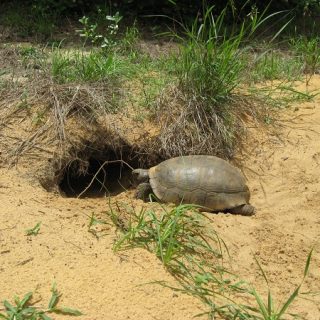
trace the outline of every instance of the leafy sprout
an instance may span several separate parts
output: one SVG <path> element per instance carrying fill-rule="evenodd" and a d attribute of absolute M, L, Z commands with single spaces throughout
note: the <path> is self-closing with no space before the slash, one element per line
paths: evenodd
<path fill-rule="evenodd" d="M 33 305 L 31 302 L 33 294 L 32 292 L 28 292 L 20 301 L 20 298 L 16 296 L 14 299 L 14 304 L 12 304 L 8 301 L 4 299 L 3 304 L 5 309 L 5 313 L 0 313 L 0 319 L 11 320 L 51 320 L 53 319 L 47 315 L 51 313 L 68 315 L 73 316 L 79 316 L 83 314 L 78 310 L 66 307 L 58 307 L 59 298 L 61 297 L 61 293 L 59 293 L 56 287 L 56 284 L 54 283 L 51 289 L 52 294 L 50 299 L 48 305 L 47 309 L 42 309 Z"/>

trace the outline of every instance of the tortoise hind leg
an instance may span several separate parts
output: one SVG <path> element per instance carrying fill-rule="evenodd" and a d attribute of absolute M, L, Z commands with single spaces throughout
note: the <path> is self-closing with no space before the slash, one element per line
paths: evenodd
<path fill-rule="evenodd" d="M 135 195 L 136 197 L 137 198 L 143 200 L 145 202 L 147 202 L 149 199 L 149 195 L 153 193 L 150 183 L 144 182 L 146 183 L 142 183 L 137 186 Z"/>
<path fill-rule="evenodd" d="M 255 214 L 255 208 L 252 206 L 248 204 L 243 204 L 245 205 L 238 206 L 227 210 L 227 212 L 229 212 L 233 214 L 239 214 L 247 216 L 250 216 Z"/>

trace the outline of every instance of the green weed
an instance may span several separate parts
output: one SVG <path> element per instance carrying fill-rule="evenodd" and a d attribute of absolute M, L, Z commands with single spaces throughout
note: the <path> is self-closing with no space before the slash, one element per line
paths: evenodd
<path fill-rule="evenodd" d="M 137 48 L 137 43 L 140 37 L 140 34 L 138 28 L 137 29 L 135 22 L 131 27 L 127 27 L 124 35 L 119 41 L 119 45 L 121 49 L 122 52 L 131 54 L 136 59 L 139 55 L 139 51 Z"/>
<path fill-rule="evenodd" d="M 91 215 L 92 216 L 88 216 L 90 220 L 89 219 L 88 228 L 88 232 L 89 232 L 97 238 L 97 239 L 102 236 L 101 231 L 97 231 L 94 227 L 100 225 L 105 225 L 109 224 L 109 222 L 105 220 L 97 218 L 93 212 Z"/>
<path fill-rule="evenodd" d="M 304 102 L 313 100 L 319 93 L 319 91 L 310 92 L 304 91 L 300 91 L 294 88 L 294 84 L 285 80 L 283 80 L 277 84 L 269 85 L 265 85 L 258 88 L 254 87 L 250 87 L 249 91 L 251 94 L 264 101 L 271 107 L 279 109 L 280 108 L 285 108 L 291 105 L 295 102 Z M 268 116 L 268 114 L 265 115 Z"/>
<path fill-rule="evenodd" d="M 23 57 L 22 58 L 22 63 L 25 68 L 36 69 L 40 69 L 43 64 L 43 62 L 45 58 L 45 54 L 37 48 L 32 46 L 29 46 L 25 47 L 19 47 L 18 52 L 19 56 Z"/>
<path fill-rule="evenodd" d="M 44 123 L 45 119 L 46 112 L 45 110 L 43 111 L 37 111 L 33 114 L 32 119 L 32 124 L 36 126 L 38 126 Z"/>
<path fill-rule="evenodd" d="M 29 229 L 26 230 L 26 235 L 30 236 L 31 235 L 38 235 L 39 231 L 40 231 L 41 223 L 42 222 L 38 222 L 33 228 Z"/>
<path fill-rule="evenodd" d="M 214 18 L 212 12 L 213 8 L 209 8 L 205 13 L 203 20 L 200 24 L 196 18 L 191 28 L 185 30 L 186 36 L 186 40 L 181 50 L 180 62 L 178 73 L 181 85 L 191 96 L 195 96 L 203 101 L 212 108 L 219 103 L 224 102 L 229 98 L 232 91 L 238 84 L 240 72 L 243 68 L 238 51 L 240 44 L 244 37 L 244 31 L 243 26 L 235 36 L 225 34 L 224 25 L 224 21 L 226 9 L 220 14 L 218 18 Z"/>
<path fill-rule="evenodd" d="M 113 15 L 105 15 L 105 19 L 104 23 L 103 33 L 99 33 L 99 24 L 96 22 L 91 22 L 89 17 L 84 16 L 78 21 L 83 25 L 82 29 L 78 30 L 79 35 L 85 39 L 84 46 L 89 40 L 93 44 L 99 45 L 102 49 L 107 50 L 114 48 L 117 43 L 116 38 L 119 28 L 119 24 L 123 17 L 117 12 Z"/>
<path fill-rule="evenodd" d="M 90 230 L 92 226 L 98 225 L 101 224 L 107 224 L 107 221 L 96 218 L 95 214 L 93 212 L 90 217 L 89 215 L 90 220 L 88 226 L 88 230 Z"/>
<path fill-rule="evenodd" d="M 5 309 L 5 313 L 0 313 L 0 319 L 11 320 L 24 320 L 28 319 L 33 320 L 51 320 L 53 319 L 47 315 L 51 313 L 68 315 L 73 316 L 79 316 L 83 314 L 78 310 L 65 307 L 59 307 L 58 305 L 59 299 L 61 295 L 56 288 L 56 285 L 54 284 L 51 289 L 52 294 L 50 300 L 46 309 L 41 309 L 31 304 L 31 301 L 33 293 L 31 292 L 27 293 L 21 300 L 16 296 L 14 299 L 15 306 L 8 301 L 4 299 L 3 304 Z"/>
<path fill-rule="evenodd" d="M 19 54 L 24 57 L 33 57 L 38 55 L 38 51 L 35 47 L 29 46 L 25 47 L 20 47 L 19 50 Z"/>
<path fill-rule="evenodd" d="M 197 211 L 195 206 L 191 205 L 179 205 L 168 211 L 163 206 L 159 212 L 152 210 L 141 209 L 137 214 L 134 208 L 128 208 L 124 209 L 130 217 L 129 221 L 122 222 L 121 208 L 115 210 L 110 206 L 108 214 L 115 225 L 119 227 L 124 233 L 122 237 L 118 239 L 114 246 L 115 251 L 136 247 L 143 247 L 155 253 L 158 258 L 167 266 L 181 259 L 186 259 L 187 256 L 194 254 L 205 255 L 214 259 L 222 259 L 223 248 L 226 249 L 225 245 L 213 229 L 210 234 L 206 234 L 207 238 L 202 235 L 203 231 L 206 229 L 203 216 Z M 215 249 L 209 242 L 214 243 L 216 247 Z"/>
<path fill-rule="evenodd" d="M 21 93 L 20 98 L 20 100 L 17 106 L 17 108 L 27 110 L 31 108 L 31 106 L 29 102 L 28 101 L 29 96 L 27 91 L 25 90 Z"/>

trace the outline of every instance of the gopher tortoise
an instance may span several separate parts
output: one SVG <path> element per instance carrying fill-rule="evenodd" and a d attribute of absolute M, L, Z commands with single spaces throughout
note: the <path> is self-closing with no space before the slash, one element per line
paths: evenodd
<path fill-rule="evenodd" d="M 223 211 L 237 214 L 248 215 L 253 215 L 256 209 L 249 204 L 250 192 L 247 186 L 244 178 L 240 171 L 223 159 L 214 156 L 200 155 L 192 155 L 190 156 L 183 156 L 169 159 L 149 169 L 136 169 L 132 172 L 135 180 L 138 184 L 136 194 L 137 198 L 147 201 L 149 194 L 154 193 L 157 198 L 162 202 L 170 202 L 176 204 L 187 203 L 201 206 L 203 211 L 212 211 L 216 212 Z"/>

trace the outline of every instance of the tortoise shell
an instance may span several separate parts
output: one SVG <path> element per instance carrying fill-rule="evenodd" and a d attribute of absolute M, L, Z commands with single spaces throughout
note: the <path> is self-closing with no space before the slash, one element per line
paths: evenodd
<path fill-rule="evenodd" d="M 247 187 L 245 179 L 239 170 L 224 160 L 214 156 L 196 155 L 172 158 L 161 163 L 149 169 L 150 184 L 155 195 L 163 202 L 171 202 L 176 204 L 185 203 L 195 204 L 213 210 L 223 210 L 249 203 L 250 195 L 249 188 Z"/>

